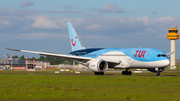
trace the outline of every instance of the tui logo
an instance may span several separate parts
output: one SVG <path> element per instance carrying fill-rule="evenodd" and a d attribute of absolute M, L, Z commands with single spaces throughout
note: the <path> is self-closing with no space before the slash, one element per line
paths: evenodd
<path fill-rule="evenodd" d="M 73 39 L 71 39 L 72 45 L 75 46 L 76 42 L 76 40 L 73 44 Z M 77 36 L 74 38 L 77 39 Z"/>
<path fill-rule="evenodd" d="M 139 58 L 143 57 L 143 59 L 146 52 L 146 49 L 145 51 L 143 50 L 144 51 L 138 50 L 136 50 L 135 58 L 136 57 L 138 56 Z"/>

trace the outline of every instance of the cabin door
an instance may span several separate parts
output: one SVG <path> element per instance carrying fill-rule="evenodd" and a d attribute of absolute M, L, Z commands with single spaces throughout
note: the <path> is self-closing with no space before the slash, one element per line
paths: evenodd
<path fill-rule="evenodd" d="M 134 61 L 132 58 L 133 55 L 131 51 L 128 55 L 128 63 L 131 65 L 133 65 Z"/>

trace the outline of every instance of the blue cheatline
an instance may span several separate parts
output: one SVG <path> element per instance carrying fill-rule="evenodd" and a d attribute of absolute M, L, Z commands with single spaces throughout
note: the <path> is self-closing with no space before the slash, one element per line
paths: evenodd
<path fill-rule="evenodd" d="M 96 58 L 108 52 L 119 51 L 119 52 L 123 52 L 124 54 L 132 59 L 143 62 L 149 62 L 156 61 L 165 60 L 169 58 L 167 56 L 163 57 L 163 56 L 158 57 L 158 55 L 163 55 L 167 54 L 162 51 L 157 49 L 151 48 L 93 48 L 91 49 L 84 49 L 76 51 L 74 51 L 70 53 L 69 54 L 77 56 L 87 57 Z M 117 53 L 116 55 L 118 55 Z"/>

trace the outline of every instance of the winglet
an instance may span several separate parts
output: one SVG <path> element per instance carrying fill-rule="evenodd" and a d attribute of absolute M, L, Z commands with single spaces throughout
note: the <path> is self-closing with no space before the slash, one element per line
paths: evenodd
<path fill-rule="evenodd" d="M 7 48 L 3 48 L 7 50 L 18 51 L 22 51 L 20 50 Z"/>

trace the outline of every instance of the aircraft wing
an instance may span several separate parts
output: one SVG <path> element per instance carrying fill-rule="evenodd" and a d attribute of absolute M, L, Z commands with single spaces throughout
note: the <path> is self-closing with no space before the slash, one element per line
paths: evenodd
<path fill-rule="evenodd" d="M 49 56 L 63 58 L 68 59 L 75 60 L 83 62 L 87 62 L 93 59 L 96 59 L 94 58 L 87 57 L 75 56 L 62 54 L 47 52 L 39 52 L 35 51 L 23 50 L 13 49 L 5 48 L 5 49 L 13 51 L 25 52 L 29 53 L 33 53 L 41 55 Z M 102 59 L 110 63 L 115 63 L 116 64 L 121 62 L 118 60 L 112 60 Z"/>
<path fill-rule="evenodd" d="M 35 51 L 23 50 L 14 49 L 4 48 L 8 50 L 23 52 L 32 53 L 33 53 L 41 55 L 49 56 L 63 58 L 67 59 L 76 60 L 83 62 L 86 62 L 92 59 L 92 58 L 85 57 L 75 56 L 62 54 L 47 52 L 39 52 Z"/>

